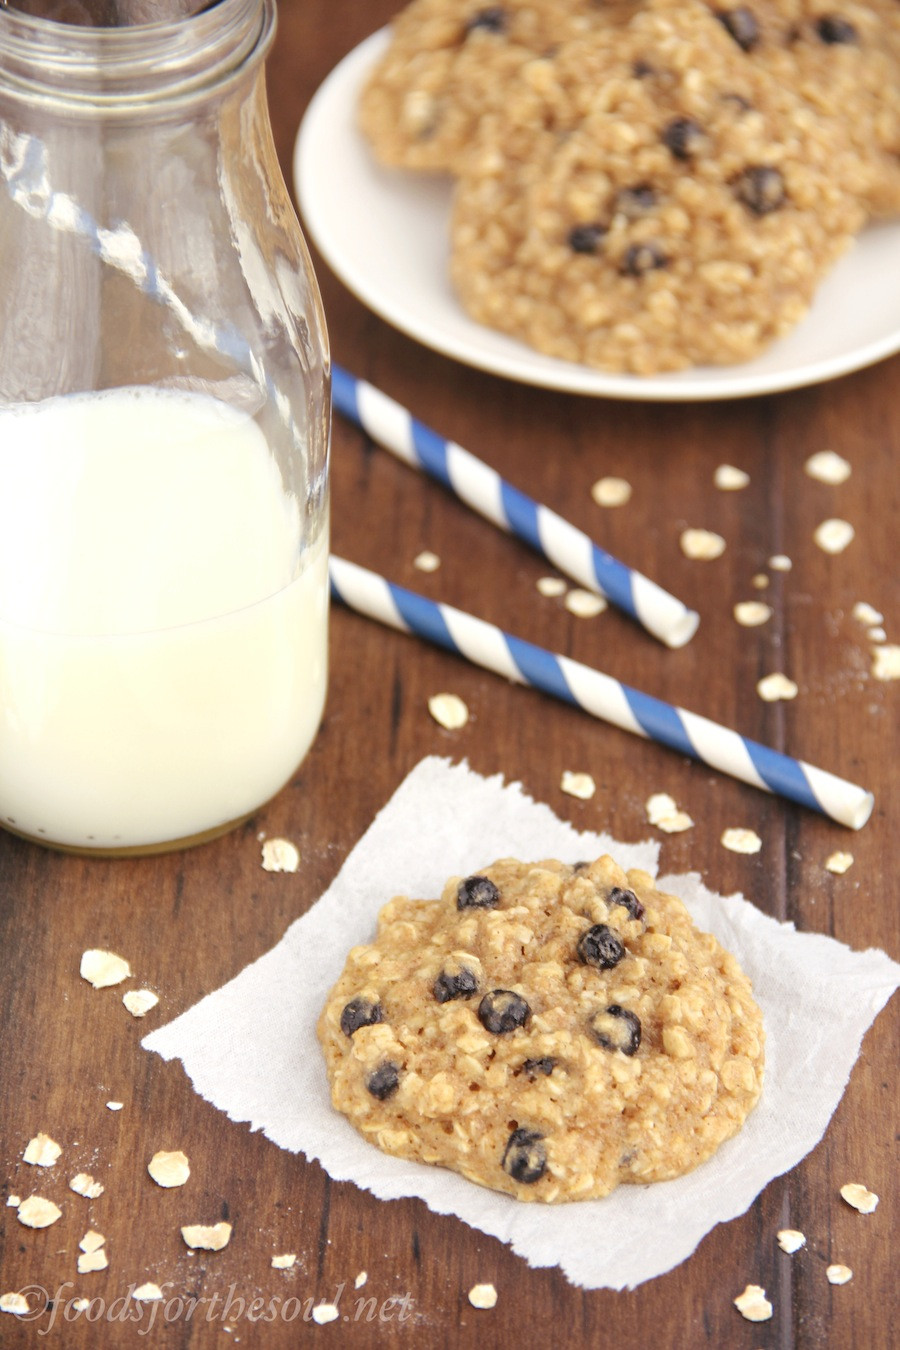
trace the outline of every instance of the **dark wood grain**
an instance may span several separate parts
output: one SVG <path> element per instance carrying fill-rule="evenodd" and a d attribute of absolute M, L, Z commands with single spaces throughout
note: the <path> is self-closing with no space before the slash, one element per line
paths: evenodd
<path fill-rule="evenodd" d="M 649 835 L 642 804 L 652 791 L 668 790 L 697 822 L 689 833 L 662 838 L 662 871 L 697 870 L 714 890 L 743 892 L 765 912 L 851 944 L 900 953 L 897 896 L 897 685 L 873 681 L 864 631 L 850 614 L 857 599 L 884 609 L 889 637 L 900 632 L 897 555 L 900 358 L 814 389 L 740 402 L 677 407 L 593 400 L 511 385 L 420 348 L 367 311 L 318 263 L 335 359 L 385 390 L 700 609 L 702 628 L 685 650 L 670 653 L 614 611 L 588 623 L 536 594 L 541 561 L 336 419 L 333 440 L 334 550 L 413 586 L 871 787 L 877 796 L 873 820 L 857 835 L 420 644 L 341 610 L 332 614 L 330 698 L 320 736 L 294 780 L 262 813 L 227 837 L 187 853 L 113 862 L 56 855 L 0 832 L 0 1010 L 3 1020 L 0 1110 L 0 1195 L 39 1191 L 65 1203 L 63 1220 L 44 1232 L 28 1232 L 0 1208 L 0 1292 L 30 1285 L 112 1301 L 143 1280 L 171 1281 L 170 1294 L 219 1299 L 152 1331 L 169 1346 L 291 1346 L 321 1337 L 341 1346 L 658 1347 L 888 1349 L 896 1309 L 891 1237 L 897 1012 L 889 1008 L 873 1026 L 823 1143 L 788 1176 L 773 1181 L 743 1217 L 713 1230 L 680 1268 L 629 1293 L 581 1292 L 554 1270 L 532 1270 L 503 1244 L 410 1200 L 385 1204 L 228 1120 L 194 1093 L 181 1068 L 140 1050 L 141 1034 L 189 1006 L 269 949 L 318 896 L 404 775 L 429 752 L 467 759 L 478 772 L 506 774 L 579 828 L 605 828 L 625 840 Z M 391 14 L 391 0 L 284 0 L 267 79 L 276 145 L 288 182 L 294 134 L 312 93 L 336 61 Z M 142 1024 L 77 978 L 81 951 L 105 945 L 125 954 L 162 1003 Z M 301 1318 L 256 1327 L 245 1312 L 254 1298 L 331 1299 L 342 1284 L 347 1323 L 320 1328 Z M 738 627 L 730 613 L 774 552 L 792 557 L 792 572 L 772 575 L 773 621 L 758 630 Z M 114 1320 L 65 1322 L 60 1310 L 46 1343 L 68 1346 L 139 1345 L 138 1328 Z M 183 1148 L 192 1160 L 191 1194 L 160 1191 L 146 1175 L 145 1163 L 158 1148 Z M 219 1255 L 188 1255 L 178 1234 L 181 1222 L 230 1218 L 233 1243 Z M 270 875 L 260 870 L 257 831 L 293 838 L 303 857 L 296 876 Z M 474 715 L 462 732 L 445 733 L 426 715 L 426 698 L 444 688 L 460 693 Z M 729 546 L 717 563 L 688 562 L 677 546 L 684 525 L 719 529 Z M 854 473 L 838 488 L 811 481 L 802 470 L 806 456 L 828 446 L 846 454 Z M 65 1148 L 65 1166 L 36 1178 L 20 1157 L 35 1131 L 46 1130 Z M 77 1242 L 90 1223 L 107 1235 L 110 1269 L 79 1279 L 74 1273 Z M 816 523 L 833 514 L 853 522 L 858 536 L 842 557 L 828 557 L 811 542 Z M 748 1281 L 766 1286 L 776 1311 L 768 1325 L 744 1323 L 730 1303 Z M 588 490 L 606 472 L 625 476 L 635 488 L 627 508 L 600 512 Z M 791 704 L 764 704 L 754 691 L 758 677 L 781 668 L 798 680 L 801 695 Z M 837 1196 L 846 1180 L 862 1180 L 882 1197 L 873 1217 L 856 1215 Z M 730 824 L 756 828 L 764 846 L 754 858 L 726 852 L 718 838 Z M 726 460 L 750 472 L 750 487 L 730 495 L 713 488 L 713 469 Z M 589 769 L 598 786 L 586 803 L 560 793 L 563 769 Z M 64 1189 L 77 1167 L 93 1172 L 107 1192 L 90 1205 Z M 1 1317 L 0 1344 L 32 1344 L 41 1326 Z M 779 1252 L 774 1234 L 783 1225 L 803 1229 L 809 1246 L 793 1258 Z M 466 1290 L 490 1280 L 500 1294 L 492 1313 L 473 1310 Z M 822 866 L 837 847 L 854 852 L 854 867 L 840 878 Z M 854 1269 L 850 1285 L 832 1289 L 823 1272 L 832 1259 Z M 298 1269 L 286 1276 L 268 1268 L 272 1252 L 299 1252 Z M 422 547 L 442 557 L 440 572 L 426 577 L 411 562 Z M 369 1282 L 357 1294 L 352 1280 L 364 1268 Z"/>

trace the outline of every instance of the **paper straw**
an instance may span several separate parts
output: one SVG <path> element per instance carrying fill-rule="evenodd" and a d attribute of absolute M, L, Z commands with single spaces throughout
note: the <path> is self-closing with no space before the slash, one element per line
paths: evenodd
<path fill-rule="evenodd" d="M 873 796 L 860 787 L 744 737 L 709 720 L 638 691 L 590 667 L 510 635 L 502 629 L 452 607 L 403 588 L 362 567 L 332 555 L 329 566 L 332 596 L 347 606 L 400 631 L 419 635 L 513 682 L 533 686 L 576 706 L 597 718 L 663 744 L 746 783 L 804 805 L 856 830 L 863 827 L 875 805 Z"/>
<path fill-rule="evenodd" d="M 518 490 L 477 457 L 416 420 L 409 411 L 368 383 L 335 365 L 332 372 L 333 406 L 376 441 L 406 463 L 429 474 L 478 513 L 531 546 L 571 578 L 614 603 L 672 649 L 683 646 L 695 633 L 700 617 L 664 589 L 604 551 L 584 533 L 555 513 Z"/>

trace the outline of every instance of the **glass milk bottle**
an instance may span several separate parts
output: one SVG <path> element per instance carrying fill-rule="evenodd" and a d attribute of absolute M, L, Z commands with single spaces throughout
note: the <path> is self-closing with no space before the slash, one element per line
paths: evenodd
<path fill-rule="evenodd" d="M 225 0 L 192 17 L 146 23 L 160 9 L 154 0 L 118 0 L 115 29 L 83 26 L 91 0 L 64 0 L 60 22 L 0 7 L 0 825 L 36 841 L 91 853 L 154 852 L 212 838 L 254 812 L 289 780 L 309 748 L 321 719 L 327 680 L 329 360 L 321 303 L 308 254 L 276 160 L 266 108 L 262 61 L 274 32 L 274 0 Z"/>

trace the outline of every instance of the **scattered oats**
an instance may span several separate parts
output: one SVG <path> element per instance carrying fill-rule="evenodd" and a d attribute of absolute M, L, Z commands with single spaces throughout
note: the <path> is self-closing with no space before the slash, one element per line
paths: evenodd
<path fill-rule="evenodd" d="M 270 838 L 265 840 L 262 846 L 262 868 L 269 872 L 277 872 L 294 873 L 298 870 L 300 859 L 299 851 L 294 844 L 284 838 Z"/>
<path fill-rule="evenodd" d="M 831 872 L 840 875 L 845 873 L 852 866 L 854 859 L 853 854 L 849 852 L 837 851 L 829 856 L 825 862 L 825 868 Z"/>
<path fill-rule="evenodd" d="M 164 1297 L 162 1290 L 158 1285 L 152 1282 L 147 1282 L 133 1290 L 132 1296 L 136 1301 L 143 1302 L 161 1301 Z"/>
<path fill-rule="evenodd" d="M 674 800 L 668 793 L 657 793 L 648 798 L 645 807 L 648 821 L 666 833 L 673 833 L 682 832 L 692 827 L 694 823 L 691 817 L 686 813 L 679 810 Z"/>
<path fill-rule="evenodd" d="M 562 791 L 577 798 L 587 800 L 594 795 L 596 788 L 595 782 L 590 774 L 582 772 L 573 772 L 565 770 L 562 775 L 560 785 Z"/>
<path fill-rule="evenodd" d="M 851 1269 L 845 1265 L 840 1263 L 830 1264 L 826 1269 L 826 1279 L 833 1285 L 843 1285 L 850 1281 L 853 1273 Z"/>
<path fill-rule="evenodd" d="M 159 1151 L 153 1155 L 148 1165 L 147 1170 L 154 1181 L 163 1188 L 170 1188 L 184 1185 L 190 1176 L 190 1169 L 188 1159 L 182 1151 Z"/>
<path fill-rule="evenodd" d="M 27 1299 L 24 1295 L 16 1292 L 10 1292 L 0 1295 L 0 1312 L 10 1313 L 16 1316 L 20 1316 L 28 1314 L 29 1310 Z"/>
<path fill-rule="evenodd" d="M 97 1199 L 104 1191 L 104 1186 L 100 1183 L 95 1181 L 91 1175 L 86 1173 L 78 1173 L 69 1181 L 69 1189 L 87 1199 Z"/>
<path fill-rule="evenodd" d="M 108 1101 L 106 1104 L 107 1109 L 114 1112 L 122 1110 L 124 1104 L 119 1101 Z"/>
<path fill-rule="evenodd" d="M 79 1312 L 82 1312 L 88 1309 L 91 1301 L 85 1297 L 74 1299 L 72 1305 L 73 1309 Z"/>
<path fill-rule="evenodd" d="M 758 626 L 766 622 L 771 618 L 773 611 L 769 605 L 761 601 L 751 600 L 735 604 L 733 611 L 736 621 L 743 626 L 752 627 Z"/>
<path fill-rule="evenodd" d="M 127 1010 L 136 1018 L 143 1018 L 148 1011 L 158 1004 L 159 1000 L 155 993 L 147 989 L 141 989 L 126 992 L 123 996 L 122 1001 Z"/>
<path fill-rule="evenodd" d="M 752 579 L 752 585 L 757 589 L 766 589 L 770 584 L 770 579 L 765 573 L 756 573 Z"/>
<path fill-rule="evenodd" d="M 616 507 L 626 504 L 632 496 L 632 486 L 628 481 L 618 477 L 609 476 L 600 479 L 591 487 L 591 495 L 596 504 L 603 507 Z"/>
<path fill-rule="evenodd" d="M 274 1255 L 271 1259 L 271 1265 L 273 1269 L 292 1269 L 296 1262 L 296 1254 L 290 1253 L 286 1253 L 281 1255 Z"/>
<path fill-rule="evenodd" d="M 900 679 L 900 645 L 890 644 L 872 650 L 873 659 L 872 674 L 878 680 L 886 681 Z"/>
<path fill-rule="evenodd" d="M 315 1322 L 320 1325 L 329 1323 L 336 1320 L 339 1316 L 339 1310 L 334 1304 L 324 1303 L 314 1307 L 312 1310 L 312 1317 Z"/>
<path fill-rule="evenodd" d="M 12 1194 L 8 1196 L 6 1203 L 7 1207 L 17 1208 L 21 1203 L 21 1198 L 17 1195 Z"/>
<path fill-rule="evenodd" d="M 112 986 L 131 976 L 131 970 L 128 961 L 113 953 L 98 949 L 90 949 L 83 953 L 80 965 L 80 975 L 96 989 Z"/>
<path fill-rule="evenodd" d="M 608 608 L 608 603 L 605 598 L 590 591 L 579 588 L 573 588 L 566 596 L 564 602 L 565 608 L 576 617 L 589 618 L 597 616 Z"/>
<path fill-rule="evenodd" d="M 884 643 L 887 637 L 886 630 L 882 627 L 875 627 L 869 628 L 867 636 L 871 642 L 878 643 Z"/>
<path fill-rule="evenodd" d="M 768 565 L 773 571 L 786 572 L 792 570 L 792 561 L 787 555 L 777 554 L 770 557 L 768 561 Z"/>
<path fill-rule="evenodd" d="M 722 464 L 716 468 L 714 476 L 714 484 L 721 491 L 736 491 L 744 488 L 750 483 L 750 477 L 746 472 L 734 466 L 727 464 Z"/>
<path fill-rule="evenodd" d="M 773 1307 L 766 1297 L 764 1287 L 748 1284 L 742 1293 L 733 1300 L 734 1304 L 745 1319 L 754 1322 L 760 1322 L 770 1320 L 773 1312 Z"/>
<path fill-rule="evenodd" d="M 181 1232 L 183 1239 L 188 1247 L 216 1251 L 223 1249 L 229 1242 L 232 1230 L 232 1224 L 225 1222 L 221 1222 L 212 1226 L 198 1225 L 182 1226 Z"/>
<path fill-rule="evenodd" d="M 468 1296 L 470 1304 L 475 1308 L 488 1310 L 496 1306 L 497 1300 L 497 1292 L 493 1284 L 477 1284 L 470 1289 Z"/>
<path fill-rule="evenodd" d="M 541 595 L 550 598 L 562 596 L 567 591 L 567 583 L 561 578 L 548 576 L 539 578 L 535 585 Z"/>
<path fill-rule="evenodd" d="M 465 726 L 469 718 L 469 710 L 464 701 L 457 695 L 450 693 L 439 693 L 428 699 L 428 708 L 431 715 L 436 722 L 447 730 L 456 730 Z"/>
<path fill-rule="evenodd" d="M 367 1272 L 364 1270 L 359 1272 L 354 1281 L 354 1287 L 357 1289 L 364 1287 L 367 1281 Z"/>
<path fill-rule="evenodd" d="M 839 485 L 846 481 L 851 473 L 851 466 L 847 461 L 835 452 L 830 450 L 825 450 L 813 454 L 805 463 L 804 467 L 807 474 L 811 477 L 821 482 L 833 485 Z"/>
<path fill-rule="evenodd" d="M 79 1247 L 83 1253 L 91 1253 L 96 1251 L 104 1245 L 106 1240 L 105 1236 L 94 1230 L 90 1229 L 85 1234 L 79 1243 Z"/>
<path fill-rule="evenodd" d="M 24 1225 L 31 1228 L 43 1228 L 48 1227 L 57 1221 L 61 1216 L 62 1211 L 51 1201 L 37 1195 L 31 1195 L 18 1206 L 18 1219 Z"/>
<path fill-rule="evenodd" d="M 109 1263 L 106 1252 L 100 1248 L 78 1256 L 77 1263 L 77 1270 L 79 1274 L 89 1273 L 99 1271 L 107 1268 Z"/>
<path fill-rule="evenodd" d="M 855 530 L 849 522 L 835 518 L 830 518 L 822 522 L 816 529 L 813 536 L 815 542 L 824 552 L 835 555 L 843 552 L 854 538 Z"/>
<path fill-rule="evenodd" d="M 801 1248 L 806 1245 L 806 1238 L 804 1234 L 798 1230 L 788 1229 L 782 1229 L 777 1234 L 777 1240 L 780 1247 L 786 1253 L 793 1254 Z"/>
<path fill-rule="evenodd" d="M 680 535 L 680 546 L 685 556 L 691 559 L 704 560 L 712 560 L 722 555 L 725 550 L 726 544 L 724 538 L 716 533 L 702 529 L 687 529 Z"/>
<path fill-rule="evenodd" d="M 762 844 L 760 837 L 753 830 L 744 828 L 730 828 L 725 830 L 721 836 L 721 843 L 731 851 L 744 854 L 754 854 L 760 851 Z"/>
<path fill-rule="evenodd" d="M 866 602 L 857 602 L 853 607 L 852 614 L 855 619 L 864 625 L 869 627 L 883 623 L 884 616 L 876 609 L 871 605 Z"/>
<path fill-rule="evenodd" d="M 61 1146 L 44 1133 L 39 1133 L 30 1140 L 23 1155 L 23 1161 L 28 1164 L 37 1165 L 43 1167 L 50 1167 L 54 1165 L 60 1156 L 62 1151 Z"/>
<path fill-rule="evenodd" d="M 767 702 L 774 702 L 780 700 L 790 700 L 796 697 L 798 692 L 798 685 L 782 673 L 776 672 L 760 679 L 756 686 L 760 698 Z"/>
<path fill-rule="evenodd" d="M 441 565 L 441 561 L 440 557 L 430 550 L 422 550 L 415 558 L 413 562 L 414 567 L 424 572 L 429 573 L 435 572 Z"/>
<path fill-rule="evenodd" d="M 848 1183 L 840 1188 L 840 1194 L 846 1202 L 861 1213 L 866 1214 L 872 1213 L 878 1205 L 879 1199 L 878 1195 L 870 1191 L 863 1185 L 859 1183 Z"/>

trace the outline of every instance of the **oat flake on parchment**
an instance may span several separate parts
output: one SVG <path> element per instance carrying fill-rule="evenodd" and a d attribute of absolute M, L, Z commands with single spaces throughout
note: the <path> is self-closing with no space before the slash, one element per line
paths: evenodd
<path fill-rule="evenodd" d="M 773 1307 L 770 1301 L 766 1298 L 765 1289 L 757 1285 L 748 1284 L 742 1293 L 733 1300 L 734 1305 L 746 1320 L 754 1322 L 768 1321 L 772 1318 Z"/>
<path fill-rule="evenodd" d="M 261 854 L 261 864 L 264 871 L 279 873 L 295 873 L 298 869 L 300 861 L 299 849 L 290 841 L 279 837 L 265 839 L 262 845 Z"/>
<path fill-rule="evenodd" d="M 469 719 L 469 710 L 462 698 L 455 694 L 445 692 L 431 696 L 428 701 L 428 709 L 431 716 L 439 725 L 448 730 L 456 730 L 465 726 Z"/>
<path fill-rule="evenodd" d="M 128 961 L 112 952 L 101 949 L 89 949 L 82 954 L 80 965 L 80 975 L 96 989 L 114 986 L 131 976 L 131 969 Z"/>
<path fill-rule="evenodd" d="M 876 1208 L 879 1201 L 879 1196 L 860 1183 L 847 1183 L 840 1188 L 840 1195 L 846 1202 L 862 1214 L 871 1214 Z"/>
<path fill-rule="evenodd" d="M 591 495 L 595 503 L 602 507 L 612 508 L 627 504 L 632 495 L 632 485 L 626 480 L 620 477 L 608 476 L 595 481 L 591 489 Z"/>
<path fill-rule="evenodd" d="M 724 553 L 726 546 L 726 541 L 721 535 L 708 530 L 696 528 L 690 528 L 683 531 L 680 537 L 680 546 L 683 553 L 687 558 L 694 560 L 713 560 L 719 557 Z"/>
<path fill-rule="evenodd" d="M 40 1132 L 30 1140 L 23 1154 L 23 1161 L 28 1164 L 44 1167 L 52 1167 L 61 1155 L 62 1149 L 58 1143 L 46 1134 Z"/>

